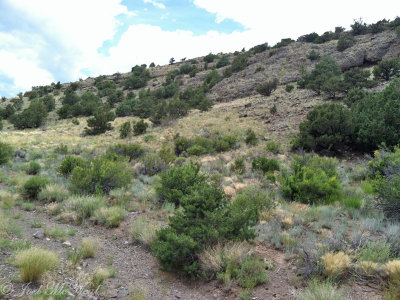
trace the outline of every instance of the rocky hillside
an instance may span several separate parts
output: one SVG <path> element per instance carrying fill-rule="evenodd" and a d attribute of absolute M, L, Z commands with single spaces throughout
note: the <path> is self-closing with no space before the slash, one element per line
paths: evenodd
<path fill-rule="evenodd" d="M 400 56 L 400 40 L 393 29 L 376 34 L 368 34 L 355 37 L 355 45 L 341 52 L 337 50 L 337 39 L 321 44 L 317 44 L 302 42 L 294 42 L 286 46 L 275 49 L 270 49 L 263 52 L 250 56 L 244 69 L 221 81 L 212 88 L 208 95 L 213 100 L 217 102 L 225 102 L 257 94 L 254 88 L 260 83 L 266 80 L 277 77 L 282 85 L 284 84 L 297 81 L 302 74 L 312 69 L 316 62 L 306 58 L 310 51 L 318 51 L 321 56 L 331 56 L 337 60 L 344 71 L 353 67 L 371 66 L 382 60 Z M 182 90 L 188 87 L 196 87 L 202 84 L 205 77 L 217 62 L 210 63 L 206 71 L 203 56 L 189 61 L 176 63 L 172 65 L 160 66 L 150 68 L 151 79 L 146 88 L 155 89 L 161 86 L 169 72 L 188 62 L 197 61 L 200 70 L 193 79 L 188 75 L 182 76 L 179 80 Z M 132 73 L 116 74 L 106 76 L 105 80 L 113 80 L 117 85 L 121 85 Z M 89 78 L 80 82 L 82 91 L 96 91 L 93 78 Z M 229 57 L 231 62 L 236 55 L 230 52 Z M 221 75 L 228 66 L 218 69 Z"/>

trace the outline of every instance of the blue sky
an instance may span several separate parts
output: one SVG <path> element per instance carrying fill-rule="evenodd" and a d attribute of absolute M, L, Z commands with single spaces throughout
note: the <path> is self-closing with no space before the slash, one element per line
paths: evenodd
<path fill-rule="evenodd" d="M 168 63 L 169 58 L 197 57 L 208 53 L 231 52 L 266 42 L 273 45 L 282 38 L 294 37 L 314 31 L 322 33 L 337 26 L 349 27 L 355 18 L 363 17 L 366 22 L 374 22 L 383 18 L 393 19 L 396 15 L 392 12 L 400 12 L 400 1 L 388 0 L 381 0 L 379 7 L 373 0 L 337 0 L 334 4 L 317 0 L 284 0 L 278 1 L 256 0 L 95 0 L 0 0 L 0 96 L 12 97 L 37 85 L 46 85 L 56 81 L 67 82 L 90 76 L 129 71 L 133 65 L 154 62 L 161 65 Z"/>

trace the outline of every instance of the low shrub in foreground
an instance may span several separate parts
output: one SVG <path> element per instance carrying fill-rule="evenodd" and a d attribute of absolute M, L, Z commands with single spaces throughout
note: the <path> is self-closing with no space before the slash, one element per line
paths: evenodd
<path fill-rule="evenodd" d="M 21 251 L 16 254 L 15 262 L 20 271 L 21 278 L 23 282 L 35 282 L 39 281 L 44 273 L 50 270 L 55 268 L 59 263 L 59 259 L 56 253 L 47 250 L 36 248 L 29 248 L 31 249 Z"/>
<path fill-rule="evenodd" d="M 169 218 L 169 226 L 158 231 L 155 240 L 151 246 L 153 253 L 158 259 L 163 269 L 169 271 L 174 270 L 189 275 L 194 275 L 198 273 L 199 269 L 199 255 L 203 252 L 205 248 L 212 246 L 223 240 L 247 240 L 255 237 L 255 233 L 253 228 L 258 222 L 260 210 L 270 208 L 270 201 L 261 194 L 255 194 L 254 192 L 242 193 L 230 204 L 221 189 L 216 186 L 204 182 L 199 184 L 190 186 L 184 194 L 180 198 L 178 202 L 183 209 L 176 212 L 174 216 Z"/>

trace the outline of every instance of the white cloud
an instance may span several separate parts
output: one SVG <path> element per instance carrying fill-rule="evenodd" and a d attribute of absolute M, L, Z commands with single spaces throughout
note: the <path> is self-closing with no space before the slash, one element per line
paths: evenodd
<path fill-rule="evenodd" d="M 153 0 L 144 0 L 144 3 L 149 3 L 158 8 L 162 9 L 166 9 L 165 5 L 161 3 L 157 2 Z"/>
<path fill-rule="evenodd" d="M 355 18 L 362 17 L 366 23 L 372 23 L 384 18 L 393 18 L 400 12 L 400 1 L 396 0 L 382 0 L 378 6 L 376 0 L 355 0 L 351 1 L 345 0 L 328 1 L 314 0 L 286 0 L 276 1 L 256 0 L 236 1 L 228 0 L 194 0 L 195 5 L 206 10 L 211 13 L 216 14 L 216 22 L 220 22 L 226 19 L 232 19 L 250 29 L 256 32 L 267 41 L 273 44 L 286 37 L 296 38 L 301 35 L 315 31 L 321 34 L 326 31 L 333 30 L 335 26 L 343 26 L 349 28 Z"/>
<path fill-rule="evenodd" d="M 49 84 L 54 78 L 48 74 L 52 73 L 67 80 L 74 80 L 84 76 L 80 71 L 92 57 L 97 55 L 97 51 L 105 41 L 113 38 L 119 25 L 118 21 L 115 17 L 121 14 L 132 15 L 125 6 L 120 4 L 121 0 L 110 0 L 106 1 L 88 0 L 83 1 L 77 0 L 60 1 L 46 0 L 5 0 L 9 8 L 21 17 L 21 22 L 26 22 L 27 26 L 22 29 L 15 29 L 8 35 L 3 33 L 0 37 L 2 49 L 13 55 L 12 58 L 4 52 L 1 59 L 10 58 L 7 70 L 4 66 L 0 67 L 3 72 L 14 80 L 15 85 L 23 90 L 29 89 L 32 85 L 41 84 Z M 31 67 L 24 70 L 18 67 L 22 61 Z M 2 47 L 5 40 L 7 48 Z M 17 67 L 12 68 L 11 62 Z"/>

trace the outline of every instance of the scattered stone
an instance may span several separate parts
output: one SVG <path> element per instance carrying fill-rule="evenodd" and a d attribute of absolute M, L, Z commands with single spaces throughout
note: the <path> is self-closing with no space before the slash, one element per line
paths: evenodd
<path fill-rule="evenodd" d="M 61 244 L 65 247 L 70 247 L 73 245 L 68 241 L 66 241 Z"/>
<path fill-rule="evenodd" d="M 118 296 L 116 297 L 121 298 L 127 297 L 129 293 L 127 289 L 123 288 L 124 289 L 120 289 L 118 292 Z"/>
<path fill-rule="evenodd" d="M 117 298 L 118 296 L 118 290 L 114 290 L 116 289 L 112 290 L 111 290 L 108 295 L 110 299 L 111 298 Z"/>
<path fill-rule="evenodd" d="M 15 153 L 15 157 L 22 158 L 23 160 L 26 156 L 26 152 L 19 150 L 18 149 Z"/>
<path fill-rule="evenodd" d="M 44 232 L 42 231 L 38 231 L 34 233 L 33 236 L 34 238 L 39 239 L 43 239 L 44 237 Z"/>

